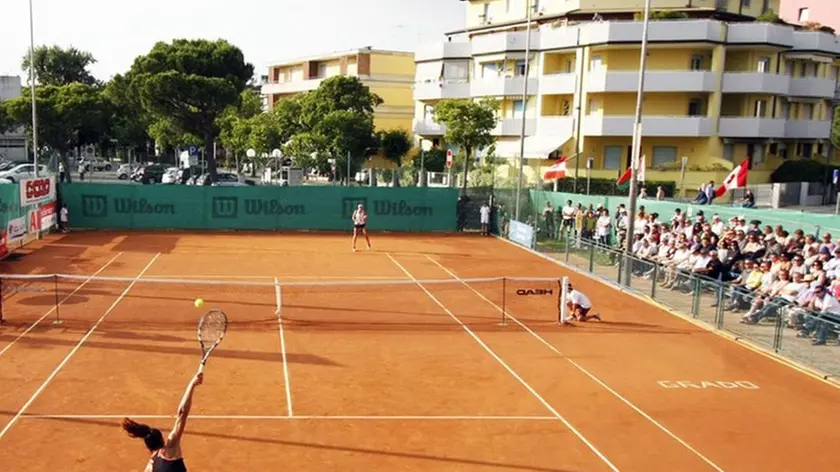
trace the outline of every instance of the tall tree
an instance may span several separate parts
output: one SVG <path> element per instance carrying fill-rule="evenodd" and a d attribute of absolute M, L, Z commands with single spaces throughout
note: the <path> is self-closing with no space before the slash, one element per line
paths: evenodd
<path fill-rule="evenodd" d="M 435 119 L 446 126 L 445 140 L 460 147 L 466 156 L 463 171 L 462 194 L 466 195 L 468 175 L 474 152 L 478 150 L 492 145 L 496 141 L 491 133 L 497 123 L 498 101 L 491 99 L 486 99 L 479 101 L 475 101 L 464 99 L 447 99 L 439 102 L 434 111 Z"/>
<path fill-rule="evenodd" d="M 43 145 L 59 153 L 66 169 L 70 170 L 67 160 L 68 153 L 75 148 L 100 142 L 108 129 L 108 120 L 111 115 L 110 104 L 97 87 L 78 83 L 61 86 L 41 86 L 36 88 L 36 103 L 39 115 L 38 126 L 39 137 Z M 27 92 L 20 97 L 6 103 L 7 109 L 12 119 L 26 127 L 31 135 L 31 102 Z"/>
<path fill-rule="evenodd" d="M 372 116 L 376 107 L 382 104 L 383 100 L 377 95 L 371 92 L 368 86 L 364 85 L 358 77 L 335 76 L 324 80 L 317 89 L 307 94 L 302 97 L 302 123 L 306 126 L 313 128 L 328 114 L 337 111 L 348 111 L 363 116 Z"/>
<path fill-rule="evenodd" d="M 149 53 L 136 59 L 130 72 L 133 76 L 132 87 L 139 94 L 142 105 L 160 120 L 168 121 L 172 127 L 180 133 L 200 136 L 203 140 L 208 172 L 213 181 L 216 177 L 216 163 L 212 145 L 220 132 L 218 120 L 229 106 L 240 104 L 241 96 L 253 74 L 253 66 L 245 62 L 243 54 L 240 49 L 223 40 L 215 41 L 178 39 L 171 43 L 157 43 Z"/>
<path fill-rule="evenodd" d="M 346 110 L 329 112 L 317 125 L 313 130 L 313 134 L 317 137 L 315 141 L 320 144 L 324 156 L 331 156 L 336 161 L 336 176 L 350 184 L 351 178 L 361 167 L 366 158 L 376 152 L 379 146 L 374 133 L 373 117 Z"/>
<path fill-rule="evenodd" d="M 34 67 L 37 85 L 52 85 L 59 86 L 77 83 L 88 85 L 94 85 L 98 82 L 87 69 L 97 62 L 91 53 L 71 47 L 66 49 L 54 45 L 36 47 L 34 51 Z M 28 75 L 31 64 L 29 52 L 22 59 L 21 67 Z"/>
<path fill-rule="evenodd" d="M 7 109 L 7 107 L 4 102 L 0 102 L 0 135 L 12 129 L 13 127 L 13 121 L 9 115 Z"/>
<path fill-rule="evenodd" d="M 377 132 L 377 137 L 379 141 L 380 151 L 385 158 L 396 164 L 398 170 L 393 173 L 393 180 L 392 184 L 395 188 L 399 186 L 399 169 L 401 168 L 403 159 L 411 149 L 411 138 L 406 130 L 400 129 L 394 129 L 392 130 L 385 130 Z"/>
<path fill-rule="evenodd" d="M 132 93 L 130 88 L 131 77 L 118 74 L 107 83 L 103 90 L 104 97 L 111 103 L 112 112 L 109 121 L 108 137 L 117 141 L 118 147 L 131 149 L 143 152 L 151 138 L 149 130 L 153 123 L 153 117 L 145 111 L 138 96 Z"/>

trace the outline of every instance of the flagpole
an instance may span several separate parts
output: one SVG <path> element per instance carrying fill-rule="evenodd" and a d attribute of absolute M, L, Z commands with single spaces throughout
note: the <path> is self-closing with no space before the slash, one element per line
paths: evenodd
<path fill-rule="evenodd" d="M 526 0 L 526 40 L 525 57 L 522 98 L 523 104 L 520 141 L 519 174 L 517 180 L 515 207 L 515 220 L 520 222 L 520 206 L 521 194 L 524 166 L 524 144 L 526 129 L 527 105 L 528 97 L 529 65 L 531 41 L 531 23 L 532 19 L 531 10 L 531 0 Z"/>
<path fill-rule="evenodd" d="M 649 17 L 651 0 L 646 0 L 645 4 L 640 57 L 640 66 L 633 134 L 631 157 L 631 174 L 629 204 L 629 215 L 627 229 L 626 245 L 624 249 L 625 256 L 631 255 L 634 242 L 636 210 L 638 194 L 637 175 L 637 167 L 639 162 L 642 125 L 642 102 L 645 78 Z M 625 259 L 626 278 L 624 283 L 629 286 L 631 281 L 633 264 L 629 264 Z"/>
<path fill-rule="evenodd" d="M 34 20 L 32 0 L 29 0 L 30 32 L 30 62 L 29 66 L 30 76 L 30 89 L 32 113 L 32 130 L 33 152 L 34 175 L 35 179 L 39 177 L 38 142 L 37 113 L 35 83 L 35 63 L 34 50 L 35 46 L 34 37 Z"/>

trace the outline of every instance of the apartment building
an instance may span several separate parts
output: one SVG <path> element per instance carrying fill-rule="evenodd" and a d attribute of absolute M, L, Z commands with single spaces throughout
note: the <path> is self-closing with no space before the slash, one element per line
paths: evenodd
<path fill-rule="evenodd" d="M 374 121 L 377 129 L 391 129 L 402 128 L 411 132 L 414 107 L 412 95 L 412 86 L 415 74 L 414 53 L 380 50 L 365 48 L 339 52 L 275 63 L 269 66 L 268 82 L 262 85 L 262 94 L 267 97 L 268 107 L 272 108 L 278 101 L 302 93 L 315 90 L 324 79 L 335 76 L 357 76 L 374 93 L 381 97 L 384 103 L 375 110 Z"/>
<path fill-rule="evenodd" d="M 26 137 L 22 129 L 10 133 L 0 134 L 0 159 L 15 161 L 23 161 L 27 160 Z M 13 99 L 20 97 L 22 87 L 21 78 L 17 76 L 0 76 L 0 102 Z"/>
<path fill-rule="evenodd" d="M 804 25 L 809 24 L 816 24 L 834 29 L 840 31 L 840 2 L 829 0 L 780 0 L 780 5 L 778 10 L 780 18 L 788 23 Z"/>
<path fill-rule="evenodd" d="M 642 152 L 646 157 L 648 180 L 678 180 L 682 157 L 686 157 L 697 181 L 685 180 L 688 189 L 704 180 L 721 179 L 731 165 L 749 157 L 753 163 L 750 181 L 760 183 L 785 159 L 803 158 L 824 159 L 830 155 L 829 140 L 833 105 L 840 100 L 840 40 L 830 33 L 804 30 L 785 25 L 757 22 L 725 22 L 714 18 L 650 21 L 642 130 Z M 594 177 L 614 178 L 629 166 L 643 22 L 630 20 L 572 22 L 564 19 L 532 23 L 530 67 L 526 78 L 525 56 L 526 32 L 518 27 L 484 30 L 423 47 L 416 52 L 417 70 L 415 89 L 415 135 L 440 141 L 445 129 L 433 120 L 434 104 L 441 99 L 494 97 L 500 101 L 496 154 L 513 164 L 520 154 L 520 133 L 523 114 L 526 126 L 525 151 L 527 177 L 533 181 L 556 155 L 581 156 L 570 168 L 578 166 L 583 177 L 587 160 L 591 159 Z M 505 7 L 508 1 L 470 2 L 471 20 L 483 28 L 475 17 L 488 14 L 482 5 Z M 503 174 L 514 175 L 512 164 L 499 169 Z M 546 7 L 573 2 L 538 2 Z M 521 100 L 526 79 L 527 100 Z"/>

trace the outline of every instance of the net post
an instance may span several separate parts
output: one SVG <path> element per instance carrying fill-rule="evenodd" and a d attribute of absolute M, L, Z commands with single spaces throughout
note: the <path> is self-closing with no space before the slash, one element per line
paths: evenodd
<path fill-rule="evenodd" d="M 559 315 L 558 324 L 562 325 L 566 325 L 568 322 L 568 308 L 566 304 L 566 300 L 568 299 L 568 277 L 563 277 L 562 280 L 558 281 L 561 285 L 560 287 L 559 302 Z"/>
<path fill-rule="evenodd" d="M 54 290 L 54 298 L 55 304 L 56 318 L 53 322 L 54 325 L 60 325 L 64 322 L 60 318 L 60 305 L 58 283 L 58 278 L 59 278 L 58 274 L 53 274 Z"/>
<path fill-rule="evenodd" d="M 506 321 L 507 317 L 506 313 L 507 309 L 506 304 L 506 277 L 502 277 L 501 282 L 502 280 L 502 304 L 501 317 L 501 321 L 500 326 L 506 326 Z"/>
<path fill-rule="evenodd" d="M 275 313 L 278 317 L 278 321 L 282 319 L 282 292 L 280 283 L 277 277 L 275 277 L 274 280 L 275 295 L 276 303 L 276 309 Z"/>

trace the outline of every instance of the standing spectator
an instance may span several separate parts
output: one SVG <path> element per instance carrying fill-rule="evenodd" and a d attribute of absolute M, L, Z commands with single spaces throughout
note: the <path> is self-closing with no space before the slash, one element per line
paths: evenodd
<path fill-rule="evenodd" d="M 608 209 L 603 208 L 599 217 L 596 222 L 596 235 L 599 243 L 606 247 L 610 246 L 611 226 L 612 224 Z"/>
<path fill-rule="evenodd" d="M 546 201 L 545 207 L 542 213 L 545 225 L 545 229 L 548 238 L 553 238 L 555 233 L 554 229 L 554 211 L 549 201 Z"/>
<path fill-rule="evenodd" d="M 562 230 L 565 234 L 567 236 L 573 231 L 575 230 L 575 219 L 576 211 L 574 206 L 572 200 L 568 200 L 566 205 L 562 209 Z"/>
<path fill-rule="evenodd" d="M 487 202 L 483 202 L 479 210 L 480 215 L 481 231 L 484 236 L 489 236 L 490 232 L 490 218 L 491 210 L 489 205 Z"/>
<path fill-rule="evenodd" d="M 80 181 L 84 181 L 85 176 L 89 170 L 89 166 L 87 162 L 83 156 L 79 161 L 78 166 L 78 170 Z"/>
<path fill-rule="evenodd" d="M 69 233 L 69 212 L 67 208 L 66 204 L 62 204 L 59 214 L 59 219 L 60 231 L 63 233 Z"/>
<path fill-rule="evenodd" d="M 663 187 L 658 185 L 656 195 L 656 200 L 664 200 L 665 198 L 665 192 Z"/>
<path fill-rule="evenodd" d="M 64 164 L 63 162 L 59 162 L 58 166 L 59 174 L 59 182 L 63 183 L 65 180 L 66 176 Z"/>

